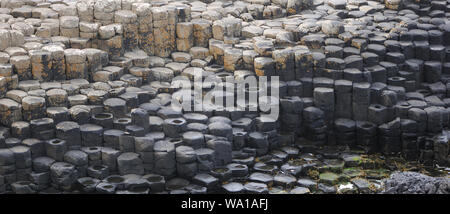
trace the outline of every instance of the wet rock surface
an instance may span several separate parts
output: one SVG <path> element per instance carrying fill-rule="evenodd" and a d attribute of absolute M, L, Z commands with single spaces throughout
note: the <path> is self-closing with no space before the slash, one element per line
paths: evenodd
<path fill-rule="evenodd" d="M 96 193 L 109 194 L 188 193 L 317 194 L 418 193 L 449 194 L 450 128 L 450 2 L 443 0 L 420 1 L 402 0 L 369 1 L 341 0 L 189 1 L 105 0 L 22 1 L 2 0 L 0 11 L 0 193 L 32 194 L 37 193 Z M 267 86 L 249 83 L 267 80 Z M 248 81 L 249 85 L 240 85 L 240 80 Z"/>

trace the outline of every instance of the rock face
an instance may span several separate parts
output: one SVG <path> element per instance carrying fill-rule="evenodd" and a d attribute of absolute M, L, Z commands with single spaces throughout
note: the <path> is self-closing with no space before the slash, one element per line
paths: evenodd
<path fill-rule="evenodd" d="M 389 194 L 450 194 L 450 178 L 434 178 L 420 173 L 412 172 L 396 172 L 391 175 L 385 182 L 385 191 L 382 193 Z"/>
<path fill-rule="evenodd" d="M 94 192 L 105 193 L 337 193 L 378 193 L 382 186 L 380 181 L 399 168 L 397 157 L 446 173 L 445 167 L 450 164 L 450 21 L 450 1 L 440 0 L 242 0 L 238 1 L 190 0 L 186 1 L 172 0 L 156 1 L 144 0 L 60 0 L 44 1 L 2 0 L 0 6 L 0 193 Z M 391 192 L 447 192 L 441 180 L 433 186 L 421 187 L 422 183 L 433 178 L 413 176 L 405 180 L 427 190 L 419 190 L 397 181 L 389 183 Z"/>
<path fill-rule="evenodd" d="M 328 35 L 337 35 L 343 32 L 344 30 L 344 28 L 343 23 L 339 22 L 340 21 L 326 20 L 328 21 L 324 21 L 321 26 L 323 33 L 327 34 Z"/>

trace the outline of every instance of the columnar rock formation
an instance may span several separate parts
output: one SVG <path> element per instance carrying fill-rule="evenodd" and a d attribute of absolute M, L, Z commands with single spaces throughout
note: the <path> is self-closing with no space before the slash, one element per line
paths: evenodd
<path fill-rule="evenodd" d="M 174 193 L 240 192 L 255 193 L 272 193 L 285 191 L 295 193 L 324 192 L 363 193 L 375 191 L 368 183 L 376 184 L 379 177 L 371 175 L 371 181 L 359 178 L 350 167 L 369 167 L 357 151 L 380 154 L 418 161 L 428 166 L 446 166 L 450 163 L 448 134 L 445 130 L 450 124 L 450 2 L 445 0 L 419 1 L 403 0 L 245 0 L 239 1 L 71 0 L 1 0 L 0 17 L 0 192 L 28 193 L 43 192 L 155 193 L 159 192 Z M 203 97 L 219 84 L 225 90 L 211 93 L 216 102 L 203 104 L 201 110 L 174 109 L 170 104 L 188 97 Z M 262 87 L 240 87 L 236 82 L 248 77 L 268 77 L 271 84 L 279 77 L 279 84 L 269 91 L 279 91 L 278 96 L 263 93 Z M 186 88 L 175 87 L 177 77 L 186 77 L 193 88 L 203 79 L 202 93 Z M 271 111 L 260 108 L 252 111 L 252 105 L 278 106 L 280 110 L 275 121 L 266 115 Z M 255 100 L 240 100 L 235 96 L 239 90 L 257 96 Z M 209 81 L 211 77 L 234 80 L 217 84 Z M 243 104 L 223 107 L 218 100 Z"/>

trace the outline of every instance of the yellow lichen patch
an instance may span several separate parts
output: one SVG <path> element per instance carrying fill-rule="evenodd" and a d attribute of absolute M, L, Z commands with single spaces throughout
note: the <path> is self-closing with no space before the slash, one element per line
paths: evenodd
<path fill-rule="evenodd" d="M 319 173 L 320 175 L 319 171 L 318 171 L 314 169 L 310 169 L 309 171 L 308 169 L 307 175 L 313 179 L 316 180 L 320 179 L 319 178 Z"/>
<path fill-rule="evenodd" d="M 368 189 L 369 187 L 369 190 L 373 192 L 377 192 L 378 190 L 374 184 L 372 183 L 370 183 Z"/>

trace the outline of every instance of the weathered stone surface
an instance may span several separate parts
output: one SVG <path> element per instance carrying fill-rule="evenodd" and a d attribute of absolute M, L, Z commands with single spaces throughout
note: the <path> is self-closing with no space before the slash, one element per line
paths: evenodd
<path fill-rule="evenodd" d="M 408 191 L 426 193 L 445 193 L 445 180 L 395 174 L 384 184 L 380 181 L 394 171 L 418 167 L 422 170 L 435 169 L 429 174 L 445 174 L 450 160 L 448 138 L 450 96 L 449 65 L 450 26 L 447 22 L 449 2 L 438 0 L 427 1 L 295 0 L 193 1 L 89 0 L 67 1 L 31 1 L 5 0 L 0 4 L 0 193 L 47 193 L 51 192 L 128 193 L 288 193 L 295 194 L 318 193 L 376 193 L 382 191 L 396 193 L 406 192 L 398 186 L 407 186 Z M 180 101 L 191 110 L 176 108 L 175 103 Z"/>

